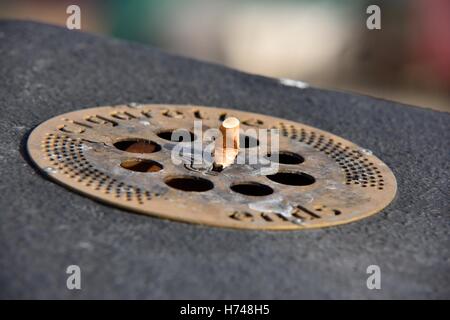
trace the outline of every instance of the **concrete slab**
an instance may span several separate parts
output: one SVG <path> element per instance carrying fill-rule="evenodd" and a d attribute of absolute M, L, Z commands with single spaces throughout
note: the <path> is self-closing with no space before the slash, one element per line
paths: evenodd
<path fill-rule="evenodd" d="M 31 22 L 1 21 L 0 26 L 0 195 L 0 298 L 250 298 L 255 299 L 278 298 L 372 299 L 387 298 L 450 298 L 449 175 L 449 114 L 412 107 L 365 96 L 283 84 L 278 80 L 243 73 L 223 67 L 170 55 L 153 48 Z M 324 229 L 296 232 L 257 232 L 220 229 L 167 221 L 125 212 L 83 197 L 43 178 L 29 163 L 23 147 L 29 132 L 39 123 L 53 116 L 81 108 L 132 102 L 193 104 L 241 109 L 291 119 L 332 132 L 371 150 L 393 170 L 398 180 L 398 197 L 386 210 L 370 218 L 347 225 Z M 80 265 L 82 272 L 82 290 L 67 291 L 65 268 L 72 264 Z M 366 268 L 372 264 L 381 266 L 382 290 L 368 290 Z"/>

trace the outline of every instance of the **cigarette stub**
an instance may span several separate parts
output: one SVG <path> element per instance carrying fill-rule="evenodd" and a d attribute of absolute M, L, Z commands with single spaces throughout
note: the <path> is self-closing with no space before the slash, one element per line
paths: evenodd
<path fill-rule="evenodd" d="M 239 152 L 239 134 L 240 122 L 237 118 L 233 117 L 229 117 L 222 122 L 220 129 L 221 137 L 218 138 L 216 142 L 214 159 L 215 161 L 215 165 L 220 166 L 224 168 L 232 164 Z"/>

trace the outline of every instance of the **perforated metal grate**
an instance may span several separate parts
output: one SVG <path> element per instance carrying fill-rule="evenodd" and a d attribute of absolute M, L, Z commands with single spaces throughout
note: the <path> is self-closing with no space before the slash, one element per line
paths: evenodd
<path fill-rule="evenodd" d="M 44 122 L 33 131 L 28 140 L 28 150 L 32 159 L 45 174 L 64 185 L 107 203 L 137 212 L 181 221 L 233 228 L 285 230 L 321 227 L 345 223 L 363 218 L 380 211 L 394 198 L 396 191 L 396 181 L 390 169 L 369 151 L 330 133 L 298 123 L 268 116 L 234 110 L 193 106 L 129 104 L 120 106 L 85 109 L 61 115 Z M 193 120 L 202 120 L 204 130 L 217 127 L 228 116 L 239 117 L 243 128 L 280 129 L 279 171 L 265 174 L 261 173 L 259 164 L 235 164 L 219 172 L 187 164 L 175 165 L 171 158 L 171 153 L 176 142 L 171 140 L 171 133 L 178 128 L 186 128 L 194 139 L 200 139 L 194 133 Z M 257 142 L 244 138 L 242 153 L 251 148 L 260 148 Z"/>

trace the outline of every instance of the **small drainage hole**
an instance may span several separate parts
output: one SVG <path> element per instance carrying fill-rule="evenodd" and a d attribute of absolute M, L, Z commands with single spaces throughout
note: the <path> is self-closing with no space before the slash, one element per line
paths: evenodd
<path fill-rule="evenodd" d="M 188 142 L 193 141 L 195 140 L 195 136 L 192 132 L 185 130 L 171 130 L 167 131 L 163 131 L 158 133 L 157 136 L 165 140 L 176 142 Z M 190 139 L 189 141 L 186 139 Z"/>
<path fill-rule="evenodd" d="M 232 191 L 242 194 L 250 196 L 265 196 L 269 195 L 273 193 L 273 189 L 270 187 L 266 185 L 258 183 L 252 182 L 242 182 L 244 183 L 235 184 L 230 187 Z"/>
<path fill-rule="evenodd" d="M 139 172 L 157 172 L 163 169 L 163 166 L 155 161 L 143 159 L 129 159 L 131 160 L 126 160 L 121 163 L 121 167 L 122 167 L 128 170 Z"/>
<path fill-rule="evenodd" d="M 168 178 L 165 182 L 167 185 L 175 189 L 191 192 L 204 192 L 213 189 L 214 185 L 212 182 L 206 179 L 190 176 L 183 176 L 185 177 L 180 177 Z"/>
<path fill-rule="evenodd" d="M 161 150 L 161 146 L 155 142 L 141 139 L 127 139 L 129 140 L 124 140 L 114 143 L 114 147 L 115 147 L 120 150 L 133 153 L 152 153 L 157 152 Z"/>
<path fill-rule="evenodd" d="M 305 186 L 313 184 L 315 181 L 314 177 L 304 173 L 280 172 L 272 175 L 268 175 L 267 178 L 273 181 L 281 184 L 297 186 Z"/>
<path fill-rule="evenodd" d="M 274 162 L 277 162 L 281 164 L 299 164 L 304 162 L 304 158 L 301 156 L 297 154 L 292 152 L 283 151 L 281 152 L 272 154 L 268 154 L 269 159 Z M 277 160 L 278 157 L 278 162 Z"/>

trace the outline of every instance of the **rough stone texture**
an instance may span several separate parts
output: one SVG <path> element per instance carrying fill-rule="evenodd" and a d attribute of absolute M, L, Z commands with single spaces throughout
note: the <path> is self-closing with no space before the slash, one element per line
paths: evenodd
<path fill-rule="evenodd" d="M 4 21 L 0 23 L 0 189 L 0 298 L 7 298 L 353 298 L 450 298 L 449 237 L 449 114 L 412 107 L 364 96 L 310 88 L 302 89 L 281 85 L 278 80 L 241 73 L 224 67 L 173 56 L 148 47 L 30 22 Z M 29 163 L 23 147 L 29 132 L 42 121 L 59 114 L 82 108 L 131 102 L 193 104 L 242 109 L 291 119 L 332 132 L 371 150 L 390 166 L 398 179 L 398 197 L 386 210 L 368 219 L 338 227 L 298 232 L 262 232 L 227 230 L 167 221 L 125 212 L 83 197 L 43 178 Z M 67 291 L 65 267 L 76 263 L 82 268 L 82 291 Z M 372 264 L 380 265 L 382 272 L 382 290 L 366 289 L 366 267 Z"/>

